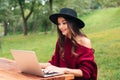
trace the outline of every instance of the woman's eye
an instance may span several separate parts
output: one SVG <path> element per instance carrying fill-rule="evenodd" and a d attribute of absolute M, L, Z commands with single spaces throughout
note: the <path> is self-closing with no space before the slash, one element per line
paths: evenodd
<path fill-rule="evenodd" d="M 66 22 L 63 22 L 63 24 L 66 24 Z"/>

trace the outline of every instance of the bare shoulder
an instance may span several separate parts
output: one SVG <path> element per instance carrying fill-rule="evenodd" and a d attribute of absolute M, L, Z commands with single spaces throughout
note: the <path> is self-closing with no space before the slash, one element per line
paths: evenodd
<path fill-rule="evenodd" d="M 77 37 L 76 42 L 77 40 L 77 43 L 88 48 L 92 48 L 90 39 L 86 37 Z"/>

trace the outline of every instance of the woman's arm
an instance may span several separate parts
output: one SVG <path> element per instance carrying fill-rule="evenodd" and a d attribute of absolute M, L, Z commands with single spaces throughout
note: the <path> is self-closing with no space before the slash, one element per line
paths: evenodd
<path fill-rule="evenodd" d="M 58 72 L 66 74 L 74 74 L 74 76 L 78 77 L 82 77 L 83 75 L 82 71 L 79 69 L 74 69 L 66 68 L 62 68 L 51 65 L 50 65 L 45 68 L 45 72 L 49 72 L 47 73 L 52 72 Z"/>

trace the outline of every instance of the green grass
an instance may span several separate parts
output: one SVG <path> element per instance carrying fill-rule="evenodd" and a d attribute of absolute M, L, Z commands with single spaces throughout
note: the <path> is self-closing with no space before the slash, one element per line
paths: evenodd
<path fill-rule="evenodd" d="M 82 17 L 86 24 L 86 27 L 84 28 L 85 30 L 85 32 L 89 33 L 93 33 L 96 32 L 94 33 L 101 31 L 106 31 L 108 29 L 112 29 L 118 27 L 120 27 L 120 17 L 119 19 L 120 15 L 119 16 L 120 12 L 120 8 L 111 8 L 109 9 L 98 10 L 94 12 L 93 12 L 89 15 Z"/>
<path fill-rule="evenodd" d="M 90 37 L 92 41 L 93 47 L 93 49 L 94 47 L 96 51 L 95 54 L 95 59 L 98 65 L 99 73 L 98 80 L 119 80 L 120 78 L 120 66 L 119 68 L 120 62 L 119 63 L 120 59 L 120 37 L 119 33 L 120 35 L 120 27 L 116 28 L 109 30 L 104 31 L 92 34 L 89 34 Z"/>
<path fill-rule="evenodd" d="M 111 8 L 109 9 L 105 9 L 96 11 L 88 15 L 82 17 L 86 24 L 86 26 L 83 30 L 88 36 L 91 39 L 92 45 L 96 52 L 95 53 L 95 59 L 98 66 L 98 80 L 119 80 L 120 78 L 120 66 L 119 68 L 120 62 L 120 24 L 120 8 Z M 54 34 L 48 33 L 50 34 L 45 35 L 42 33 L 34 33 L 27 35 L 29 36 L 17 35 L 11 35 L 4 37 L 2 37 L 2 49 L 0 49 L 0 57 L 4 57 L 12 59 L 14 58 L 11 56 L 10 49 L 18 49 L 31 50 L 35 51 L 39 61 L 43 62 L 47 62 L 51 57 L 54 52 L 55 45 L 57 38 L 56 31 Z"/>
<path fill-rule="evenodd" d="M 29 34 L 28 36 L 18 35 L 14 35 L 3 37 L 2 38 L 2 47 L 0 56 L 8 58 L 12 58 L 11 53 L 10 55 L 10 50 L 13 49 L 29 50 L 32 50 L 36 52 L 38 54 L 36 54 L 39 59 L 44 62 L 50 59 L 50 57 L 52 54 L 53 53 L 56 40 L 56 34 L 54 33 L 55 34 L 50 34 L 50 33 L 46 35 L 45 35 L 41 33 L 37 33 L 35 34 Z"/>

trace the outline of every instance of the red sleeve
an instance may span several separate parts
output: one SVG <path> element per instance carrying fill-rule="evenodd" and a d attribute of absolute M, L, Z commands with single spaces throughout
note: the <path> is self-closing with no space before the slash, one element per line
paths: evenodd
<path fill-rule="evenodd" d="M 93 50 L 91 49 L 87 49 L 86 47 L 85 51 L 84 49 L 81 55 L 80 53 L 78 59 L 77 65 L 78 63 L 78 68 L 82 70 L 83 74 L 83 78 L 86 79 L 87 79 L 91 78 L 93 80 L 97 80 L 97 66 L 95 62 L 94 61 L 94 57 Z"/>
<path fill-rule="evenodd" d="M 59 66 L 59 61 L 58 63 L 59 59 L 59 50 L 58 43 L 56 43 L 56 45 L 54 53 L 50 61 L 48 62 L 55 66 Z"/>

